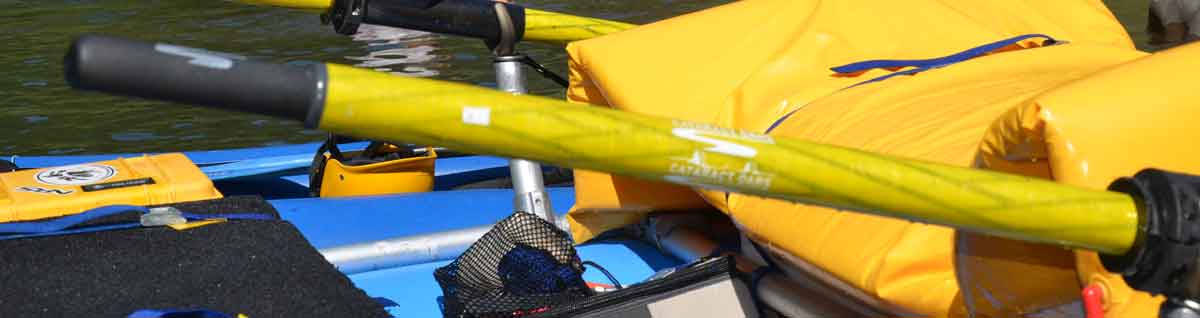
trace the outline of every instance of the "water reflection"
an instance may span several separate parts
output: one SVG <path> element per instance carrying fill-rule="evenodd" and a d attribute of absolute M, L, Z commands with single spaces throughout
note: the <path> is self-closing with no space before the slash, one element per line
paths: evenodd
<path fill-rule="evenodd" d="M 253 115 L 68 89 L 62 74 L 62 56 L 72 39 L 83 33 L 99 33 L 239 54 L 278 63 L 301 64 L 319 62 L 349 64 L 407 76 L 422 76 L 483 86 L 494 81 L 488 50 L 477 40 L 385 27 L 364 25 L 354 38 L 335 34 L 328 25 L 321 25 L 315 13 L 241 4 L 235 1 L 183 0 L 124 1 L 120 0 L 62 0 L 56 1 L 0 0 L 6 4 L 0 14 L 0 67 L 0 145 L 2 153 L 23 155 L 122 152 L 149 152 L 227 148 L 316 141 L 326 136 L 321 131 L 305 130 L 298 123 Z M 610 0 L 606 1 L 522 0 L 516 2 L 531 7 L 637 23 L 644 23 L 728 2 L 732 0 Z M 523 46 L 521 50 L 561 74 L 567 70 L 562 47 L 532 44 Z M 563 90 L 550 82 L 532 76 L 529 85 L 530 93 L 561 97 Z"/>
<path fill-rule="evenodd" d="M 422 77 L 432 77 L 438 75 L 438 71 L 431 67 L 439 59 L 435 53 L 438 49 L 439 37 L 431 33 L 377 25 L 361 25 L 356 34 L 352 37 L 354 41 L 367 42 L 368 55 L 362 56 L 347 56 L 346 59 L 359 62 L 353 66 L 373 69 L 399 75 Z"/>

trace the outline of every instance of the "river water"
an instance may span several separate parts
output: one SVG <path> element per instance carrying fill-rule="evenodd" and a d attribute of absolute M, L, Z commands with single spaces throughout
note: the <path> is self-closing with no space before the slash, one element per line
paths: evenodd
<path fill-rule="evenodd" d="M 62 56 L 73 37 L 85 33 L 102 33 L 235 53 L 285 63 L 329 62 L 355 65 L 401 74 L 494 86 L 489 56 L 480 41 L 384 27 L 366 26 L 354 37 L 335 34 L 330 26 L 320 24 L 317 14 L 213 0 L 0 0 L 0 85 L 0 153 L 24 155 L 162 151 L 212 149 L 306 142 L 323 139 L 323 132 L 305 130 L 296 123 L 266 117 L 69 90 L 62 77 Z M 726 0 L 525 0 L 517 2 L 529 7 L 636 23 L 645 23 L 730 2 Z M 1144 42 L 1145 0 L 1113 0 L 1107 1 L 1137 40 Z M 525 43 L 521 50 L 561 74 L 565 74 L 565 55 L 559 47 Z M 563 90 L 536 76 L 530 76 L 531 93 L 560 97 Z"/>

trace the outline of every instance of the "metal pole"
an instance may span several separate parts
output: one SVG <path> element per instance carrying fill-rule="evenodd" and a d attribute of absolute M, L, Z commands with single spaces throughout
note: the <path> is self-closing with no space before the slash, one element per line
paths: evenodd
<path fill-rule="evenodd" d="M 510 164 L 510 173 L 515 196 L 514 201 L 514 209 L 531 213 L 553 223 L 554 217 L 548 195 L 545 191 L 542 170 L 539 163 L 521 159 L 511 159 Z M 525 57 L 518 55 L 495 56 L 494 68 L 499 89 L 515 94 L 523 94 L 527 92 L 525 85 L 525 75 L 520 61 Z"/>
<path fill-rule="evenodd" d="M 319 251 L 325 258 L 342 272 L 347 275 L 419 264 L 454 259 L 464 252 L 483 235 L 492 228 L 492 224 L 456 230 L 399 237 L 375 241 L 326 248 Z M 554 223 L 561 229 L 567 230 L 568 226 L 565 218 L 559 218 L 559 222 Z"/>
<path fill-rule="evenodd" d="M 492 226 L 482 226 L 445 232 L 401 237 L 323 249 L 319 251 L 333 264 L 346 275 L 386 269 L 450 259 L 457 257 L 489 230 Z"/>
<path fill-rule="evenodd" d="M 799 318 L 804 317 L 866 317 L 885 316 L 885 314 L 864 306 L 851 304 L 845 299 L 830 296 L 828 290 L 819 290 L 810 285 L 800 284 L 779 272 L 767 272 L 754 287 L 760 299 L 763 303 L 787 317 Z M 667 217 L 660 217 L 654 222 L 647 222 L 646 231 L 648 240 L 657 245 L 665 252 L 679 259 L 691 261 L 710 255 L 719 248 L 717 244 L 699 232 L 679 226 Z M 740 268 L 744 270 L 757 265 L 740 256 L 735 256 Z M 792 269 L 780 269 L 787 273 Z"/>

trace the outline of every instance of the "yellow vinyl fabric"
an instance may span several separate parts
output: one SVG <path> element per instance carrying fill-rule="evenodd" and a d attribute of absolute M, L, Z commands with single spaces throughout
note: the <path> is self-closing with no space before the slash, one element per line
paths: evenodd
<path fill-rule="evenodd" d="M 1194 141 L 1200 139 L 1200 129 L 1193 120 L 1200 117 L 1200 91 L 1193 88 L 1189 70 L 1200 69 L 1200 45 L 1189 45 L 1157 53 L 1101 72 L 1043 94 L 1036 101 L 1011 110 L 993 124 L 980 148 L 980 164 L 993 169 L 1051 177 L 1058 182 L 1103 190 L 1115 179 L 1133 175 L 1142 169 L 1151 167 L 1192 174 L 1200 173 L 1200 163 L 1195 160 L 1200 154 L 1200 147 L 1194 147 Z M 1106 317 L 1156 317 L 1160 299 L 1130 289 L 1119 276 L 1105 272 L 1094 252 L 1077 252 L 1075 258 L 1081 284 L 1099 284 L 1105 292 Z"/>
<path fill-rule="evenodd" d="M 1134 50 L 1084 44 L 1070 44 L 995 54 L 906 77 L 899 77 L 843 90 L 805 105 L 776 128 L 770 135 L 799 137 L 811 141 L 864 149 L 881 153 L 961 166 L 972 166 L 976 150 L 989 125 L 1008 110 L 1024 105 L 1038 94 L 1142 55 Z M 954 231 L 948 228 L 735 194 L 729 196 L 727 210 L 755 239 L 780 247 L 868 293 L 922 315 L 939 316 L 960 314 L 963 307 L 954 265 Z M 1005 304 L 993 308 L 975 303 L 977 312 L 1005 316 L 1030 312 L 1074 301 L 1078 291 L 1069 255 L 1053 248 L 1037 250 L 1033 244 L 1026 249 L 989 248 L 973 255 L 978 262 L 989 264 L 1022 256 L 1039 262 L 1014 262 L 1023 271 L 1009 270 L 1005 273 L 1020 273 L 1031 278 L 1040 273 L 1040 279 L 1008 281 L 1013 286 Z M 995 244 L 996 239 L 981 239 L 976 249 L 990 244 L 1010 248 L 1011 244 Z M 949 199 L 930 196 L 932 202 Z M 989 277 L 1004 277 L 993 271 Z"/>
<path fill-rule="evenodd" d="M 885 1 L 753 0 L 742 1 L 569 45 L 571 76 L 568 100 L 629 111 L 764 132 L 786 114 L 792 114 L 769 133 L 773 136 L 789 137 L 954 165 L 975 165 L 979 144 L 995 120 L 1011 110 L 1026 107 L 1039 94 L 1141 56 L 1121 27 L 1100 1 L 965 1 L 943 0 Z M 591 172 L 576 171 L 577 201 L 569 217 L 577 241 L 636 220 L 646 211 L 686 209 L 713 206 L 731 215 L 753 239 L 786 251 L 867 294 L 922 316 L 962 316 L 966 301 L 960 295 L 954 265 L 954 231 L 948 228 L 718 191 L 688 191 L 682 187 Z M 997 252 L 972 255 L 979 264 L 1043 272 L 1041 284 L 1060 281 L 1069 287 L 1022 286 L 1029 299 L 1013 299 L 1009 312 L 976 304 L 977 312 L 1006 315 L 1052 306 L 1078 294 L 1069 253 L 1035 248 L 996 248 Z M 854 76 L 835 75 L 829 68 L 870 59 L 922 59 L 940 57 L 998 40 L 1029 33 L 1047 34 L 1068 44 L 994 54 L 917 74 L 849 88 L 853 85 L 894 71 L 878 69 Z M 1002 265 L 991 261 L 1031 252 L 1044 261 Z M 971 241 L 981 246 L 1012 246 L 985 238 Z"/>
<path fill-rule="evenodd" d="M 180 153 L 155 154 L 65 166 L 31 169 L 0 173 L 0 222 L 9 222 L 42 219 L 80 213 L 100 206 L 124 204 L 131 205 L 154 205 L 221 198 L 222 194 L 215 188 L 211 180 L 189 159 Z"/>
<path fill-rule="evenodd" d="M 434 173 L 437 155 L 432 147 L 426 147 L 426 155 L 384 161 L 360 165 L 348 165 L 336 159 L 328 158 L 325 164 L 319 196 L 324 197 L 340 197 L 420 192 L 427 192 L 433 190 L 434 184 Z"/>

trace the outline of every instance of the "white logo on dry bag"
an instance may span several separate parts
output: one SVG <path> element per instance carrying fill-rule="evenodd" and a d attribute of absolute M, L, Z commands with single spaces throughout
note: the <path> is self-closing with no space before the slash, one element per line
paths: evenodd
<path fill-rule="evenodd" d="M 191 58 L 189 64 L 210 68 L 224 70 L 232 68 L 235 59 L 244 61 L 244 57 L 235 55 L 213 52 L 205 50 L 166 44 L 155 44 L 155 50 L 162 53 Z"/>
<path fill-rule="evenodd" d="M 73 190 L 51 189 L 46 188 L 36 187 L 23 186 L 16 189 L 19 191 L 45 194 L 66 195 L 76 192 Z"/>
<path fill-rule="evenodd" d="M 117 173 L 116 169 L 108 165 L 96 164 L 84 164 L 82 165 L 66 166 L 46 169 L 40 172 L 35 175 L 35 179 L 39 182 L 52 185 L 84 185 L 103 181 L 113 177 Z"/>

